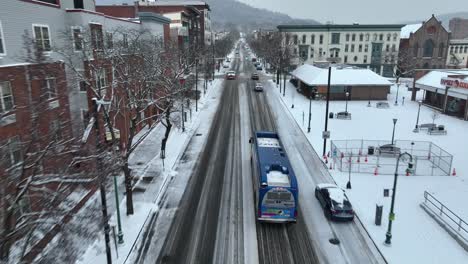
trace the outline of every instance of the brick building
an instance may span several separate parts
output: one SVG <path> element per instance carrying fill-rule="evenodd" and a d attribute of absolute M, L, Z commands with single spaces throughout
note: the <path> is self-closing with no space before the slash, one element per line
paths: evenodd
<path fill-rule="evenodd" d="M 440 69 L 445 68 L 447 57 L 450 34 L 443 26 L 441 22 L 436 19 L 433 15 L 430 19 L 420 24 L 408 25 L 402 28 L 400 40 L 399 59 L 406 67 L 408 71 L 412 69 L 431 69 L 436 68 Z"/>
<path fill-rule="evenodd" d="M 463 39 L 468 38 L 468 19 L 458 18 L 454 18 L 449 21 L 449 29 L 451 33 L 451 39 Z"/>
<path fill-rule="evenodd" d="M 152 38 L 165 36 L 164 28 L 168 28 L 170 20 L 157 14 L 141 14 L 138 21 L 132 21 L 95 12 L 95 0 L 77 0 L 73 1 L 55 0 L 1 0 L 0 5 L 0 157 L 0 235 L 4 230 L 4 223 L 15 221 L 6 216 L 6 208 L 10 206 L 8 197 L 15 194 L 17 184 L 30 175 L 40 176 L 70 174 L 87 167 L 74 163 L 77 167 L 68 168 L 75 150 L 74 146 L 82 136 L 92 109 L 91 94 L 74 70 L 84 75 L 91 74 L 88 81 L 105 88 L 112 82 L 113 74 L 112 67 L 91 71 L 87 65 L 98 62 L 98 54 L 104 49 L 112 49 L 113 42 L 126 40 L 125 33 L 119 34 L 119 29 L 134 30 L 148 29 Z M 29 263 L 54 236 L 46 232 L 43 237 L 29 248 L 28 261 Z M 40 202 L 22 199 L 19 207 L 15 209 L 15 219 L 24 213 L 38 208 Z M 124 112 L 120 122 L 116 122 L 116 128 L 124 136 L 128 129 L 128 112 Z M 93 52 L 80 57 L 85 45 L 82 37 L 88 33 L 91 39 L 90 44 Z M 92 133 L 86 148 L 92 148 L 94 137 Z M 33 161 L 39 153 L 47 153 L 37 162 Z M 105 128 L 101 128 L 102 138 L 106 135 Z M 126 147 L 122 136 L 120 147 Z M 70 61 L 76 66 L 73 70 L 69 66 Z M 3 251 L 0 244 L 0 259 Z M 66 52 L 72 57 L 64 57 Z M 92 191 L 95 186 L 87 186 Z M 84 204 L 78 201 L 79 207 Z M 80 208 L 74 207 L 72 211 Z"/>
<path fill-rule="evenodd" d="M 210 14 L 210 9 L 209 5 L 201 1 L 158 1 L 154 2 L 150 1 L 136 1 L 122 5 L 97 5 L 95 9 L 99 12 L 116 17 L 127 18 L 137 18 L 139 12 L 145 12 L 161 14 L 171 19 L 170 30 L 171 39 L 176 40 L 181 47 L 192 46 L 203 48 L 207 45 L 211 45 L 212 39 L 211 21 Z"/>

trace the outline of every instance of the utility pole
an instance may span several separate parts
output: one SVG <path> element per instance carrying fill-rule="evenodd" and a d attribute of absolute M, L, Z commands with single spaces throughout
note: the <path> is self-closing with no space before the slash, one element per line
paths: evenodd
<path fill-rule="evenodd" d="M 211 33 L 212 37 L 212 61 L 213 65 L 212 70 L 212 75 L 213 73 L 212 79 L 214 82 L 215 74 L 215 40 L 213 36 L 213 32 Z"/>
<path fill-rule="evenodd" d="M 326 100 L 326 104 L 325 123 L 325 129 L 324 131 L 326 132 L 328 128 L 328 121 L 329 103 L 330 93 L 331 71 L 332 67 L 330 66 L 329 65 L 328 80 L 327 93 Z M 323 150 L 323 155 L 321 156 L 324 156 L 326 152 L 326 145 L 327 139 L 328 138 L 324 137 Z"/>
<path fill-rule="evenodd" d="M 195 99 L 196 103 L 196 112 L 198 112 L 198 58 L 196 58 L 195 61 L 195 65 L 196 77 L 195 75 L 196 81 L 195 83 L 196 89 Z"/>
<path fill-rule="evenodd" d="M 93 100 L 94 108 L 94 114 L 95 122 L 94 126 L 96 135 L 96 151 L 98 152 L 97 159 L 97 170 L 99 181 L 100 194 L 101 202 L 101 208 L 103 216 L 102 223 L 103 221 L 105 240 L 106 256 L 108 264 L 112 264 L 112 259 L 110 245 L 110 228 L 108 220 L 109 219 L 108 214 L 107 208 L 106 193 L 106 188 L 104 179 L 104 175 L 101 175 L 103 166 L 102 161 L 101 152 L 100 154 L 101 148 L 99 125 L 99 115 L 98 113 L 99 109 L 99 105 L 96 98 Z"/>

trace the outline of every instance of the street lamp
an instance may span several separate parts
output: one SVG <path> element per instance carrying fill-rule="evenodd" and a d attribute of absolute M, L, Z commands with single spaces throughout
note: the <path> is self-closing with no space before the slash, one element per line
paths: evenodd
<path fill-rule="evenodd" d="M 348 181 L 346 185 L 347 190 L 348 189 L 351 189 L 351 173 L 352 157 L 352 153 L 350 154 L 349 163 L 349 170 Z"/>
<path fill-rule="evenodd" d="M 346 103 L 345 112 L 347 116 L 348 110 L 347 112 L 348 104 L 349 93 L 347 90 L 345 94 L 346 96 Z"/>
<path fill-rule="evenodd" d="M 392 136 L 391 145 L 394 145 L 394 141 L 395 127 L 396 126 L 397 120 L 395 117 L 393 120 L 393 131 Z"/>
<path fill-rule="evenodd" d="M 422 103 L 422 101 L 418 101 L 419 106 L 418 107 L 417 122 L 416 120 L 415 130 L 414 128 L 413 132 L 418 133 L 419 131 L 419 120 L 420 110 Z"/>
<path fill-rule="evenodd" d="M 404 152 L 399 155 L 397 159 L 395 171 L 394 176 L 393 192 L 392 196 L 391 207 L 389 217 L 388 228 L 386 234 L 385 245 L 391 245 L 391 240 L 392 236 L 391 232 L 392 226 L 392 222 L 393 222 L 395 218 L 394 211 L 394 207 L 396 192 L 398 173 L 399 162 L 400 160 L 403 156 L 407 156 L 409 159 L 408 167 L 406 171 L 409 173 L 413 173 L 413 157 L 410 153 Z"/>
<path fill-rule="evenodd" d="M 398 82 L 397 85 L 397 91 L 394 105 L 397 106 L 398 105 L 398 101 L 399 87 L 400 86 Z"/>
<path fill-rule="evenodd" d="M 311 106 L 312 98 L 312 94 L 316 92 L 313 89 L 311 93 L 309 96 L 309 112 L 308 127 L 308 133 L 310 133 L 311 129 Z"/>
<path fill-rule="evenodd" d="M 195 85 L 196 91 L 195 96 L 196 106 L 195 104 L 196 108 L 196 112 L 198 112 L 198 58 L 196 58 L 195 61 L 195 69 L 196 75 L 195 80 L 196 78 Z"/>
<path fill-rule="evenodd" d="M 182 105 L 181 103 L 182 107 L 182 132 L 185 132 L 185 128 L 184 121 L 185 123 L 184 116 L 184 103 L 182 99 Z M 182 96 L 183 96 L 185 91 L 184 90 L 185 79 L 182 76 L 179 80 L 182 92 Z"/>

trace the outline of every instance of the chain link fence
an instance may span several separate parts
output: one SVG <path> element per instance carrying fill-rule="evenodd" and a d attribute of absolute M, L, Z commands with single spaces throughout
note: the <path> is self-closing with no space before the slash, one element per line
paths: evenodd
<path fill-rule="evenodd" d="M 331 143 L 331 151 L 328 155 L 332 161 L 332 166 L 341 171 L 347 172 L 350 171 L 356 173 L 369 173 L 387 175 L 393 175 L 395 172 L 398 154 L 406 152 L 413 156 L 414 172 L 412 175 L 427 176 L 447 176 L 451 174 L 453 156 L 449 153 L 430 141 L 420 141 L 398 140 L 394 141 L 395 152 L 382 150 L 387 149 L 392 150 L 390 141 L 380 140 L 333 140 Z M 399 174 L 405 174 L 408 160 L 401 159 L 398 170 Z"/>

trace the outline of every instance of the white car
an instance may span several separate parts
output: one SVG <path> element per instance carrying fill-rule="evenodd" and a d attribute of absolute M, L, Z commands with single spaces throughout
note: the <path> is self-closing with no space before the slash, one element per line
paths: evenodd
<path fill-rule="evenodd" d="M 254 91 L 258 92 L 262 92 L 263 90 L 263 85 L 260 83 L 256 83 L 254 90 Z"/>

